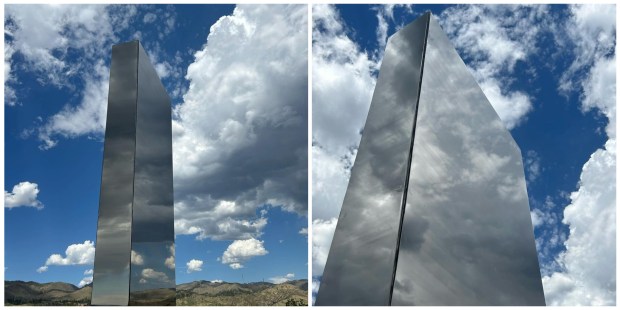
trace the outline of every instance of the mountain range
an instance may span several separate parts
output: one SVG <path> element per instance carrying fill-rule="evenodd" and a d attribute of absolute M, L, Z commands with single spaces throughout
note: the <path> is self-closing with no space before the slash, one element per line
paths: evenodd
<path fill-rule="evenodd" d="M 275 284 L 267 282 L 243 283 L 237 283 L 202 281 L 197 281 L 176 285 L 176 305 L 181 306 L 284 306 L 288 305 L 299 306 L 308 305 L 308 280 L 294 280 L 279 284 Z M 5 305 L 52 305 L 67 306 L 90 305 L 90 301 L 92 289 L 92 284 L 80 288 L 72 284 L 60 282 L 43 283 L 19 281 L 5 281 Z"/>

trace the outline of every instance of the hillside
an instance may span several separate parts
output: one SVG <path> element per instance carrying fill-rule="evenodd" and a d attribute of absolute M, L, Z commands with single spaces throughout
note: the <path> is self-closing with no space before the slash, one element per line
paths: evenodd
<path fill-rule="evenodd" d="M 198 306 L 270 306 L 307 305 L 308 280 L 295 280 L 280 284 L 264 282 L 248 283 L 237 283 L 198 281 L 177 285 L 176 296 L 176 305 Z M 17 281 L 5 281 L 5 305 L 38 305 L 42 306 L 49 305 L 89 305 L 92 289 L 92 285 L 79 288 L 71 284 L 60 282 L 44 283 Z"/>

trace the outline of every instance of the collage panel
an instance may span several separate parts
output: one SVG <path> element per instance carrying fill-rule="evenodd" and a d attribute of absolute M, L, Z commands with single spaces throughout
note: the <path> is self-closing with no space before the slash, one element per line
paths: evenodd
<path fill-rule="evenodd" d="M 615 72 L 615 5 L 541 5 L 312 4 L 312 303 L 316 306 L 385 306 L 616 305 L 615 226 L 616 219 Z"/>
<path fill-rule="evenodd" d="M 243 3 L 145 4 L 26 4 L 4 3 L 4 254 L 5 306 L 382 306 L 616 306 L 616 5 L 612 3 L 568 4 L 334 4 L 308 0 L 287 4 Z"/>
<path fill-rule="evenodd" d="M 247 4 L 146 5 L 142 4 L 46 5 L 6 4 L 5 9 L 5 113 L 5 305 L 79 305 L 302 306 L 308 304 L 308 74 L 308 7 L 304 4 L 269 5 Z"/>

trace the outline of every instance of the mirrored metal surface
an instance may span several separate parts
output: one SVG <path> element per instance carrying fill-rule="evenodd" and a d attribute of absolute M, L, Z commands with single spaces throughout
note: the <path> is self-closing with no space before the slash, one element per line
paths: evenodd
<path fill-rule="evenodd" d="M 91 304 L 96 305 L 127 305 L 129 297 L 129 271 L 131 244 L 131 224 L 133 195 L 134 161 L 134 149 L 136 133 L 135 122 L 136 118 L 137 74 L 137 41 L 113 46 L 110 73 L 107 119 L 104 147 L 104 154 L 101 185 L 98 223 Z"/>
<path fill-rule="evenodd" d="M 138 41 L 134 41 L 113 46 L 103 166 L 92 297 L 92 305 L 175 305 L 175 267 L 172 165 L 171 116 L 170 100 L 146 54 Z"/>
<path fill-rule="evenodd" d="M 424 19 L 420 19 L 406 27 L 390 38 L 383 60 L 360 144 L 324 271 L 315 305 L 389 305 L 398 233 L 403 201 L 404 188 L 407 173 L 415 111 L 418 96 L 424 37 L 427 23 Z"/>
<path fill-rule="evenodd" d="M 131 283 L 130 288 L 130 305 L 175 305 L 174 218 L 173 209 L 172 156 L 171 120 L 171 109 L 170 100 L 158 76 L 142 46 L 138 43 L 138 83 L 134 189 L 132 237 Z"/>
<path fill-rule="evenodd" d="M 412 157 L 411 168 L 393 296 L 392 305 L 545 305 L 530 215 L 520 150 L 436 21 L 431 17 L 428 37 Z"/>

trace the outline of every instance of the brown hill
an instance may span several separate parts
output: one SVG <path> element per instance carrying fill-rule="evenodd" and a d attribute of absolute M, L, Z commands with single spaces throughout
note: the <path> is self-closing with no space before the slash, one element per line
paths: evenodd
<path fill-rule="evenodd" d="M 177 286 L 177 305 L 227 306 L 256 306 L 299 305 L 307 305 L 307 280 L 297 280 L 279 284 L 275 284 L 266 282 L 244 283 L 229 283 L 225 282 L 217 283 L 206 281 L 198 281 Z"/>
<path fill-rule="evenodd" d="M 308 280 L 294 280 L 280 284 L 275 284 L 266 282 L 244 283 L 213 282 L 207 281 L 198 281 L 176 285 L 176 305 L 227 306 L 273 306 L 296 305 L 307 305 Z M 44 283 L 17 281 L 5 281 L 5 305 L 89 305 L 92 291 L 92 285 L 79 288 L 71 284 L 59 282 Z M 168 300 L 162 297 L 162 305 L 169 304 Z"/>
<path fill-rule="evenodd" d="M 68 283 L 58 282 L 45 283 L 41 284 L 36 282 L 12 281 L 5 281 L 5 305 L 89 305 L 92 287 L 88 286 L 80 288 Z"/>

